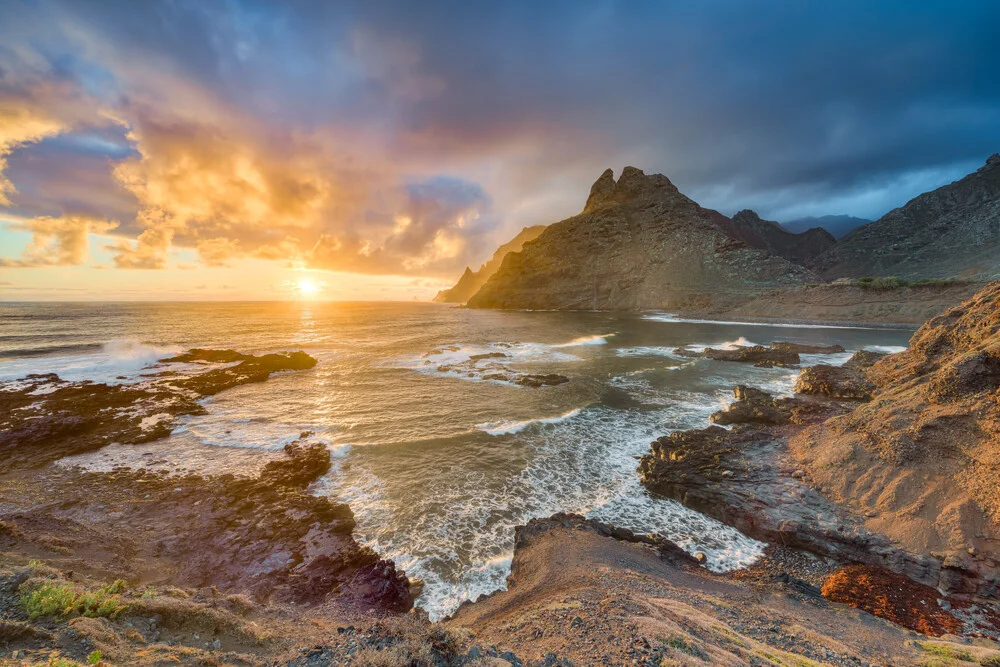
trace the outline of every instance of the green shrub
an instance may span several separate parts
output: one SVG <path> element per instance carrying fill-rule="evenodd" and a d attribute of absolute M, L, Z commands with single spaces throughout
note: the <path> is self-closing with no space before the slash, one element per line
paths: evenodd
<path fill-rule="evenodd" d="M 966 662 L 976 662 L 976 658 L 969 651 L 962 648 L 942 644 L 923 642 L 916 642 L 921 650 L 927 653 L 938 657 Z"/>
<path fill-rule="evenodd" d="M 66 616 L 76 613 L 91 617 L 115 617 L 128 606 L 121 601 L 120 594 L 126 588 L 123 580 L 116 581 L 94 592 L 83 592 L 71 585 L 46 582 L 21 595 L 21 602 L 31 619 L 43 616 Z"/>

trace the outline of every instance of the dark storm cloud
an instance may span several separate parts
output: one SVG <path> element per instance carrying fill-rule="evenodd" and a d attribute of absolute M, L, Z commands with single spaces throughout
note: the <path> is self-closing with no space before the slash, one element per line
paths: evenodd
<path fill-rule="evenodd" d="M 1000 4 L 993 2 L 787 2 L 310 3 L 70 2 L 10 3 L 0 56 L 0 101 L 10 106 L 26 98 L 20 123 L 0 132 L 0 165 L 16 189 L 9 210 L 25 215 L 81 214 L 118 220 L 117 233 L 140 241 L 117 244 L 119 266 L 162 266 L 171 242 L 199 249 L 206 264 L 223 264 L 232 256 L 249 255 L 351 270 L 441 275 L 479 261 L 522 225 L 549 222 L 580 210 L 589 185 L 605 167 L 631 164 L 669 175 L 686 193 L 727 213 L 750 205 L 771 218 L 839 212 L 874 217 L 921 191 L 958 177 L 1000 148 Z M 69 98 L 88 113 L 65 113 Z"/>

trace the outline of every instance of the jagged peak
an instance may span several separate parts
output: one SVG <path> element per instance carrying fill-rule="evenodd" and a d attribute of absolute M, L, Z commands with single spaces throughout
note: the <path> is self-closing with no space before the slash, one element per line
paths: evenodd
<path fill-rule="evenodd" d="M 732 216 L 732 221 L 739 223 L 756 223 L 762 221 L 762 220 L 757 212 L 751 209 L 743 209 Z"/>
<path fill-rule="evenodd" d="M 642 170 L 632 166 L 626 166 L 616 183 L 611 169 L 606 169 L 592 186 L 584 211 L 589 212 L 611 201 L 623 201 L 639 195 L 661 191 L 672 193 L 678 193 L 677 189 L 665 175 L 659 174 L 646 175 Z"/>
<path fill-rule="evenodd" d="M 461 278 L 470 277 L 474 274 L 471 268 L 471 267 L 467 266 Z"/>
<path fill-rule="evenodd" d="M 1000 153 L 995 153 L 988 157 L 983 167 L 981 167 L 979 171 L 1000 167 Z"/>

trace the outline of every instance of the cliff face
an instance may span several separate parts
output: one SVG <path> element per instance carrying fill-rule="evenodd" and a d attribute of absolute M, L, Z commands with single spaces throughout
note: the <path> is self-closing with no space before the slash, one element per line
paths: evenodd
<path fill-rule="evenodd" d="M 1000 278 L 1000 154 L 993 154 L 982 168 L 958 181 L 919 196 L 876 221 L 858 228 L 846 236 L 834 247 L 819 257 L 812 267 L 826 278 L 894 275 L 909 279 L 959 277 L 983 280 Z"/>
<path fill-rule="evenodd" d="M 733 227 L 730 219 L 687 198 L 664 175 L 647 175 L 633 167 L 626 167 L 617 183 L 610 168 L 594 183 L 583 213 L 550 226 L 521 252 L 508 254 L 496 274 L 468 301 L 469 307 L 549 309 L 700 309 L 724 302 L 734 304 L 765 289 L 818 282 L 818 277 L 807 269 L 742 242 L 726 232 Z"/>
<path fill-rule="evenodd" d="M 523 228 L 520 233 L 510 241 L 500 246 L 489 261 L 483 264 L 478 271 L 473 272 L 468 266 L 459 280 L 452 288 L 440 291 L 434 298 L 434 302 L 451 303 L 464 303 L 481 288 L 484 283 L 499 269 L 504 258 L 508 253 L 521 251 L 524 244 L 537 238 L 545 229 L 544 224 Z"/>
<path fill-rule="evenodd" d="M 793 443 L 814 480 L 831 497 L 852 508 L 857 514 L 870 517 L 868 527 L 889 536 L 912 551 L 938 554 L 945 567 L 971 573 L 952 584 L 958 591 L 996 597 L 1000 594 L 997 577 L 1000 537 L 1000 282 L 994 282 L 966 302 L 925 323 L 912 338 L 907 351 L 884 358 L 865 372 L 875 388 L 872 399 L 849 414 L 808 429 Z"/>
<path fill-rule="evenodd" d="M 835 238 L 823 228 L 815 227 L 799 233 L 793 233 L 776 222 L 761 219 L 757 213 L 751 210 L 742 210 L 732 217 L 731 235 L 744 242 L 751 247 L 767 251 L 797 264 L 807 265 L 824 252 L 828 250 L 836 244 Z"/>

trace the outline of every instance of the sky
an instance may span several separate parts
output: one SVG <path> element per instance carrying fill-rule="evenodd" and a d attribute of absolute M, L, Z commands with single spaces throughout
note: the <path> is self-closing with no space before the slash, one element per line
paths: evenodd
<path fill-rule="evenodd" d="M 689 197 L 729 215 L 747 207 L 779 222 L 812 215 L 845 214 L 874 219 L 918 194 L 962 177 L 1000 148 L 1000 2 L 855 1 L 550 2 L 321 2 L 0 0 L 0 300 L 261 299 L 425 299 L 454 282 L 467 264 L 477 267 L 524 226 L 555 222 L 580 212 L 592 183 L 605 168 L 629 165 L 665 174 Z"/>

